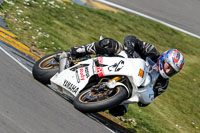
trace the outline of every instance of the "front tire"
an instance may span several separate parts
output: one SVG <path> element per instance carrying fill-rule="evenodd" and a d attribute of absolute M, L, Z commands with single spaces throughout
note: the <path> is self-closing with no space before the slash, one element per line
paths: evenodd
<path fill-rule="evenodd" d="M 57 54 L 61 53 L 62 52 L 58 52 L 51 54 L 43 57 L 36 62 L 33 67 L 32 72 L 34 78 L 40 82 L 44 84 L 49 84 L 50 82 L 50 78 L 54 76 L 59 70 L 59 62 L 56 62 L 54 58 Z M 56 63 L 53 65 L 49 62 L 51 62 L 53 61 Z"/>
<path fill-rule="evenodd" d="M 88 113 L 103 111 L 107 109 L 111 108 L 117 105 L 118 105 L 126 99 L 128 95 L 128 93 L 125 88 L 126 87 L 120 86 L 115 87 L 117 88 L 112 89 L 112 93 L 110 89 L 108 89 L 107 92 L 102 92 L 101 95 L 107 95 L 105 96 L 99 96 L 99 94 L 95 94 L 92 90 L 92 88 L 86 90 L 82 92 L 76 97 L 75 96 L 74 103 L 74 107 L 83 112 Z"/>

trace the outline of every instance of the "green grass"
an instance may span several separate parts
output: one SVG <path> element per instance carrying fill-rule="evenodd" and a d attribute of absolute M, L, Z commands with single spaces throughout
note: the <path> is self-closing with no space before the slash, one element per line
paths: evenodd
<path fill-rule="evenodd" d="M 100 35 L 106 37 L 110 37 L 119 41 L 123 42 L 124 37 L 131 34 L 136 36 L 142 40 L 149 42 L 155 45 L 161 53 L 170 48 L 175 48 L 181 51 L 185 58 L 185 64 L 182 71 L 171 79 L 170 80 L 170 84 L 166 92 L 160 96 L 156 98 L 152 104 L 144 108 L 140 108 L 136 105 L 130 105 L 128 112 L 123 118 L 135 118 L 135 123 L 131 124 L 124 121 L 124 125 L 131 130 L 143 133 L 143 132 L 174 133 L 178 132 L 185 133 L 191 133 L 200 132 L 200 130 L 196 126 L 200 127 L 200 79 L 199 60 L 200 54 L 200 40 L 152 21 L 138 16 L 122 12 L 115 12 L 88 8 L 71 3 L 59 3 L 55 1 L 54 5 L 53 5 L 49 4 L 49 0 L 44 1 L 36 0 L 34 1 L 38 3 L 33 3 L 33 1 L 25 2 L 31 4 L 29 5 L 24 4 L 24 0 L 11 0 L 15 5 L 11 5 L 5 2 L 1 7 L 1 11 L 6 14 L 5 20 L 8 25 L 8 30 L 20 37 L 20 41 L 31 47 L 36 47 L 46 54 L 47 54 L 57 51 L 68 49 L 73 46 L 76 46 L 93 42 L 98 40 Z M 55 7 L 57 4 L 60 8 Z"/>

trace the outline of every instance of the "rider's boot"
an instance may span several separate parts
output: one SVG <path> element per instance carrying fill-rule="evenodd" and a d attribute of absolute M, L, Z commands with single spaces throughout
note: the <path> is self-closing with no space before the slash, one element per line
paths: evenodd
<path fill-rule="evenodd" d="M 110 109 L 109 108 L 109 113 L 113 115 L 114 116 L 122 116 L 127 112 L 128 108 L 128 104 L 124 104 L 126 105 L 119 105 Z"/>
<path fill-rule="evenodd" d="M 72 47 L 70 52 L 73 58 L 74 57 L 79 58 L 84 56 L 87 55 L 92 54 L 107 55 L 112 56 L 117 54 L 121 51 L 122 47 L 122 45 L 118 42 L 110 38 L 105 38 L 99 41 L 89 44 L 78 47 Z"/>
<path fill-rule="evenodd" d="M 70 53 L 73 58 L 78 58 L 83 57 L 87 55 L 94 54 L 96 54 L 95 43 L 91 43 L 91 44 L 84 45 L 79 47 L 73 47 L 70 49 Z"/>

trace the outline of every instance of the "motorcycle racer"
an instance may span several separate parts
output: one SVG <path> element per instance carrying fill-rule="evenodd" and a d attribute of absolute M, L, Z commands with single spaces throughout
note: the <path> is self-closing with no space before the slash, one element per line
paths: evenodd
<path fill-rule="evenodd" d="M 96 54 L 110 56 L 117 56 L 118 53 L 123 49 L 125 50 L 128 55 L 129 58 L 141 58 L 145 60 L 147 56 L 148 57 L 157 64 L 158 68 L 158 70 L 160 74 L 153 88 L 154 94 L 154 98 L 155 98 L 161 94 L 166 91 L 169 82 L 169 78 L 180 71 L 182 68 L 184 64 L 184 58 L 183 56 L 178 50 L 174 49 L 168 50 L 161 54 L 158 51 L 152 44 L 140 40 L 133 35 L 129 35 L 125 37 L 124 42 L 124 46 L 119 42 L 115 40 L 110 38 L 106 38 L 96 42 L 78 47 L 72 47 L 70 51 L 72 57 L 77 58 L 90 54 Z M 110 111 L 108 112 L 115 116 L 120 116 L 124 115 L 127 111 L 128 109 L 128 105 L 119 105 L 108 110 Z M 144 107 L 148 105 L 141 102 L 137 103 L 140 107 Z"/>

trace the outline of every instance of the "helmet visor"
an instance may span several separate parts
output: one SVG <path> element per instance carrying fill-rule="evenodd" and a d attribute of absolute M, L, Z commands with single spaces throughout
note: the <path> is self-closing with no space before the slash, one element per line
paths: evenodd
<path fill-rule="evenodd" d="M 170 77 L 177 73 L 175 70 L 169 63 L 165 62 L 164 63 L 164 71 L 166 75 Z"/>

